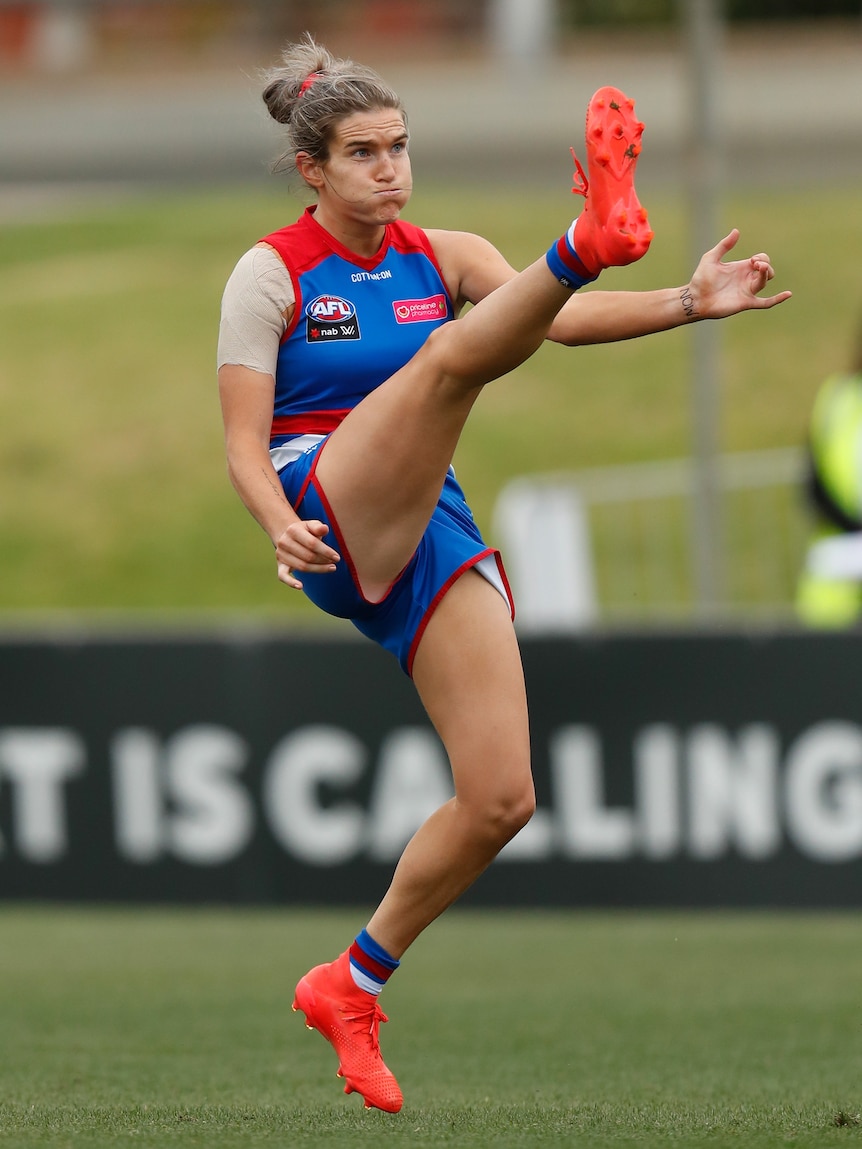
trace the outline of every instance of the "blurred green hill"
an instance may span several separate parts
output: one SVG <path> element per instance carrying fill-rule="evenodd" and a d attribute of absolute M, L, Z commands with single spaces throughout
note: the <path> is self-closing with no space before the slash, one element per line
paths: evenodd
<path fill-rule="evenodd" d="M 282 37 L 274 12 L 303 16 L 293 4 L 97 4 L 112 13 L 106 53 L 93 68 L 44 71 L 9 68 L 9 14 L 41 7 L 0 1 L 0 413 L 0 616 L 11 623 L 48 610 L 78 617 L 238 612 L 293 623 L 321 617 L 276 582 L 268 542 L 240 505 L 225 476 L 215 379 L 215 345 L 220 293 L 235 261 L 259 236 L 297 217 L 304 203 L 266 172 L 279 140 L 260 103 L 258 66 L 270 62 Z M 370 58 L 404 95 L 409 111 L 417 189 L 407 215 L 418 224 L 482 232 L 521 267 L 546 248 L 577 208 L 567 190 L 569 141 L 578 145 L 585 102 L 596 86 L 612 81 L 635 96 L 648 128 L 638 182 L 658 235 L 646 260 L 632 268 L 604 275 L 601 286 L 643 288 L 684 283 L 691 271 L 688 176 L 690 80 L 679 26 L 668 23 L 674 3 L 566 3 L 560 10 L 567 27 L 549 66 L 520 73 L 500 67 L 474 35 L 450 35 L 485 6 L 329 0 L 313 10 L 315 32 L 333 31 L 332 49 Z M 858 13 L 833 4 L 792 5 L 797 22 L 765 18 L 790 15 L 791 5 L 760 1 L 738 8 L 722 58 L 721 111 L 724 151 L 721 228 L 741 227 L 741 251 L 767 250 L 795 299 L 770 315 L 745 315 L 722 325 L 721 449 L 739 451 L 801 445 L 815 389 L 824 376 L 848 362 L 862 304 L 856 261 L 862 227 L 862 105 L 857 97 L 862 54 Z M 678 332 L 605 348 L 544 348 L 527 366 L 485 391 L 455 461 L 480 524 L 489 533 L 494 500 L 505 482 L 517 474 L 677 458 L 690 454 L 692 351 L 690 335 Z M 627 22 L 625 32 L 589 23 L 603 13 Z M 735 539 L 730 564 L 747 563 L 746 542 Z M 651 30 L 629 24 L 649 13 L 659 22 Z"/>
<path fill-rule="evenodd" d="M 33 611 L 242 612 L 283 620 L 311 618 L 301 596 L 277 585 L 269 542 L 244 511 L 226 479 L 215 378 L 215 343 L 221 289 L 236 259 L 258 236 L 296 217 L 303 205 L 281 191 L 195 190 L 83 206 L 49 219 L 9 222 L 0 227 L 0 516 L 0 608 L 8 621 Z M 454 462 L 481 525 L 488 530 L 492 504 L 502 484 L 514 474 L 687 455 L 689 448 L 691 345 L 686 331 L 603 347 L 568 349 L 547 345 L 529 364 L 485 390 Z M 801 444 L 814 389 L 825 374 L 845 364 L 860 304 L 856 255 L 862 242 L 862 191 L 845 189 L 811 192 L 762 190 L 727 197 L 724 223 L 742 228 L 741 251 L 767 250 L 775 261 L 780 286 L 794 289 L 794 299 L 775 311 L 725 321 L 721 449 L 742 450 Z M 430 185 L 417 192 L 407 215 L 421 225 L 482 231 L 520 267 L 545 248 L 564 222 L 571 205 L 564 192 L 461 186 L 453 191 Z M 602 287 L 645 288 L 683 283 L 689 274 L 686 210 L 680 198 L 656 189 L 648 202 L 657 238 L 642 264 L 603 275 Z"/>

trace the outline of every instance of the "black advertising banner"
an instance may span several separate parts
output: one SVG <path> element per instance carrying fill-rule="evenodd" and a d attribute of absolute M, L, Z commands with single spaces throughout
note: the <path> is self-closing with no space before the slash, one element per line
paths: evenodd
<path fill-rule="evenodd" d="M 269 639 L 245 633 L 189 638 L 6 639 L 0 642 L 0 899 L 367 904 L 377 902 L 406 841 L 425 817 L 452 793 L 445 754 L 408 681 L 391 657 L 364 640 Z M 862 894 L 862 634 L 676 634 L 528 640 L 522 644 L 531 707 L 534 765 L 539 806 L 535 817 L 464 899 L 471 905 L 860 907 Z"/>

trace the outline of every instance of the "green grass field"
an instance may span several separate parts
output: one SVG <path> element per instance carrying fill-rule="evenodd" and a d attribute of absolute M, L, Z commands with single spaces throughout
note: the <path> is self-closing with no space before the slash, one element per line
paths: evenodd
<path fill-rule="evenodd" d="M 206 1146 L 417 1147 L 625 1146 L 806 1147 L 859 1144 L 862 1136 L 862 920 L 856 915 L 689 913 L 500 913 L 453 910 L 416 943 L 386 992 L 383 1049 L 405 1092 L 405 1108 L 395 1116 L 364 1110 L 358 1097 L 341 1094 L 333 1052 L 289 1007 L 292 985 L 306 967 L 341 950 L 361 923 L 361 915 L 344 911 L 22 908 L 0 909 L 0 1144 L 24 1147 Z"/>
<path fill-rule="evenodd" d="M 0 225 L 0 484 L 15 496 L 0 501 L 4 562 L 0 607 L 5 617 L 28 610 L 238 611 L 288 619 L 320 617 L 275 581 L 269 546 L 230 488 L 225 475 L 214 367 L 218 310 L 222 287 L 236 259 L 259 235 L 296 217 L 302 205 L 275 181 L 268 192 L 199 190 L 74 207 L 57 218 Z M 677 332 L 613 346 L 570 350 L 547 345 L 529 364 L 486 390 L 469 423 L 455 463 L 479 522 L 487 531 L 494 499 L 505 481 L 516 474 L 684 456 L 690 449 L 691 340 Z M 816 386 L 826 373 L 845 365 L 855 336 L 860 300 L 856 259 L 862 236 L 862 191 L 819 189 L 813 211 L 811 190 L 755 190 L 727 197 L 723 224 L 740 226 L 744 252 L 767 249 L 795 299 L 773 313 L 741 316 L 724 324 L 721 447 L 728 451 L 799 445 Z M 430 187 L 416 194 L 408 215 L 422 224 L 482 231 L 520 267 L 545 249 L 573 211 L 573 198 L 557 190 Z M 690 271 L 685 203 L 660 189 L 645 195 L 657 237 L 641 264 L 604 275 L 603 286 L 643 288 L 684 283 Z"/>

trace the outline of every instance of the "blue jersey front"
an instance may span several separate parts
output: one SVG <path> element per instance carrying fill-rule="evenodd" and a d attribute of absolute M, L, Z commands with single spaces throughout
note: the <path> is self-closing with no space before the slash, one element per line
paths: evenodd
<path fill-rule="evenodd" d="M 280 345 L 277 365 L 272 444 L 302 433 L 325 433 L 335 428 L 347 412 L 412 358 L 435 328 L 454 318 L 451 301 L 428 238 L 421 229 L 401 221 L 387 225 L 383 245 L 372 259 L 364 259 L 346 249 L 315 221 L 310 208 L 297 222 L 263 239 L 279 253 L 290 273 L 295 291 L 294 315 Z"/>

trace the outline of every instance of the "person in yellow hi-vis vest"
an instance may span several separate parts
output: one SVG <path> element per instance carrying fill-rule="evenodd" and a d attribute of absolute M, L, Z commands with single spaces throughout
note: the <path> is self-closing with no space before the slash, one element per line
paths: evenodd
<path fill-rule="evenodd" d="M 811 626 L 842 627 L 862 622 L 862 344 L 860 340 L 855 362 L 850 372 L 829 376 L 821 386 L 815 400 L 809 428 L 807 492 L 816 520 L 815 529 L 798 582 L 796 607 L 799 618 Z"/>

